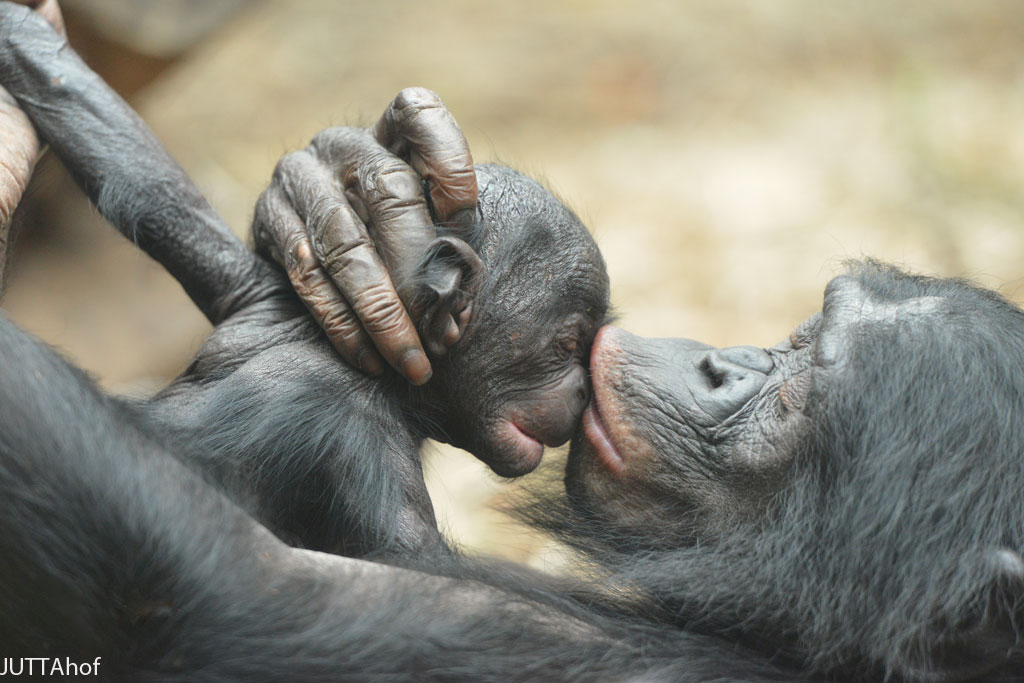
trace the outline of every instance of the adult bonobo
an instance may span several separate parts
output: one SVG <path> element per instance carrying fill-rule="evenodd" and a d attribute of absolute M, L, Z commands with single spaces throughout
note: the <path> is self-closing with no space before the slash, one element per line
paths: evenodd
<path fill-rule="evenodd" d="M 87 187 L 95 191 L 116 178 L 128 184 L 101 196 L 101 208 L 174 271 L 219 327 L 188 375 L 154 405 L 123 406 L 97 390 L 50 351 L 5 322 L 0 325 L 7 361 L 0 384 L 0 483 L 6 503 L 0 522 L 0 637 L 6 656 L 104 657 L 104 675 L 161 678 L 503 680 L 572 679 L 731 680 L 876 679 L 1012 679 L 1022 662 L 1017 638 L 1022 590 L 1019 429 L 1024 382 L 1023 313 L 996 295 L 961 283 L 912 277 L 869 263 L 829 286 L 823 311 L 776 348 L 713 350 L 691 341 L 641 340 L 605 327 L 589 350 L 595 396 L 573 445 L 565 494 L 527 512 L 583 549 L 604 568 L 597 582 L 554 580 L 529 572 L 404 547 L 406 569 L 287 547 L 221 493 L 237 493 L 230 471 L 216 487 L 191 468 L 220 459 L 267 416 L 289 415 L 294 427 L 267 434 L 300 486 L 284 481 L 288 495 L 335 495 L 354 526 L 373 516 L 401 538 L 409 521 L 405 504 L 421 486 L 416 462 L 384 457 L 354 436 L 348 452 L 321 448 L 346 431 L 332 411 L 356 415 L 367 406 L 338 393 L 327 345 L 280 286 L 281 278 L 230 239 L 198 195 L 133 118 L 95 82 L 80 88 L 83 72 L 60 40 L 25 11 L 0 5 L 0 74 Z M 440 341 L 455 340 L 441 363 L 453 363 L 487 300 L 443 296 Z M 344 472 L 377 488 L 336 488 L 287 459 L 293 450 L 346 463 Z M 431 263 L 473 270 L 464 253 L 454 247 L 415 270 L 437 292 L 458 292 L 432 277 Z M 591 329 L 557 345 L 565 365 L 588 344 Z M 531 215 L 526 182 L 506 174 L 524 205 L 511 214 Z M 514 259 L 533 239 L 492 245 Z M 361 280 L 338 283 L 349 302 L 369 285 Z M 314 515 L 290 528 L 299 537 L 323 520 Z M 313 263 L 298 244 L 296 274 Z M 508 336 L 501 351 L 514 358 L 518 339 Z M 253 512 L 263 514 L 263 492 L 255 488 Z M 577 309 L 586 321 L 599 319 L 585 304 Z"/>
<path fill-rule="evenodd" d="M 690 339 L 642 339 L 615 328 L 602 328 L 590 353 L 593 396 L 569 454 L 564 498 L 542 500 L 524 513 L 584 552 L 638 602 L 627 601 L 626 611 L 652 622 L 735 641 L 793 667 L 793 674 L 864 680 L 1016 680 L 1024 675 L 1024 559 L 1024 511 L 1019 500 L 1024 481 L 1020 457 L 1024 444 L 1024 313 L 997 294 L 962 281 L 919 277 L 872 261 L 856 263 L 826 288 L 823 311 L 798 326 L 785 342 L 767 350 L 746 346 L 716 349 Z"/>
<path fill-rule="evenodd" d="M 584 355 L 607 310 L 608 282 L 599 252 L 578 219 L 533 181 L 503 167 L 478 167 L 473 185 L 475 215 L 438 235 L 425 210 L 422 223 L 396 224 L 404 237 L 383 249 L 384 262 L 403 275 L 395 279 L 436 359 L 433 382 L 412 389 L 393 381 L 378 384 L 338 361 L 277 272 L 238 243 L 128 108 L 30 14 L 15 34 L 10 27 L 2 58 L 7 75 L 0 77 L 102 212 L 172 272 L 217 327 L 188 370 L 156 398 L 136 407 L 137 419 L 148 430 L 180 443 L 181 456 L 200 467 L 277 534 L 310 548 L 360 554 L 392 548 L 443 547 L 419 468 L 418 445 L 427 435 L 469 448 L 496 471 L 509 476 L 535 469 L 544 445 L 568 442 L 589 398 Z M 363 275 L 377 256 L 365 243 L 315 240 L 310 247 L 342 276 Z M 381 121 L 404 140 L 415 135 L 415 122 L 393 120 L 432 94 L 413 90 L 400 95 Z M 320 134 L 315 143 L 356 157 L 367 141 L 355 131 L 343 129 Z M 371 209 L 375 193 L 386 193 L 395 177 L 380 174 L 363 189 Z M 283 160 L 277 178 L 291 179 L 284 171 L 302 160 L 298 153 Z M 353 296 L 356 312 L 379 311 L 379 297 L 364 306 Z M 278 255 L 301 256 L 302 245 L 285 243 Z M 275 235 L 285 223 L 270 220 L 264 227 Z M 307 277 L 298 281 L 306 295 L 311 291 Z M 336 219 L 337 209 L 317 207 Z"/>

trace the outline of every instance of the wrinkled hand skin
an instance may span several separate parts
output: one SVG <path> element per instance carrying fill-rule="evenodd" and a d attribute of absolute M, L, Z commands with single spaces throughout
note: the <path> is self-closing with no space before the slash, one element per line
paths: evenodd
<path fill-rule="evenodd" d="M 375 377 L 382 373 L 386 362 L 416 386 L 430 380 L 432 369 L 423 346 L 437 359 L 461 337 L 468 315 L 467 302 L 452 295 L 449 309 L 437 316 L 437 307 L 414 297 L 421 288 L 415 278 L 438 234 L 434 222 L 442 223 L 456 238 L 473 223 L 478 193 L 472 158 L 459 127 L 436 94 L 423 88 L 407 88 L 397 95 L 376 125 L 369 129 L 337 127 L 319 132 L 307 148 L 286 155 L 276 167 L 271 184 L 258 201 L 253 227 L 255 247 L 282 266 L 300 297 L 346 362 Z M 448 264 L 438 261 L 436 266 L 451 272 L 434 274 L 438 281 L 463 283 L 469 274 L 464 257 Z"/>
<path fill-rule="evenodd" d="M 30 178 L 39 148 L 38 138 L 27 118 L 7 91 L 0 88 L 0 291 L 5 280 L 11 219 Z"/>
<path fill-rule="evenodd" d="M 0 82 L 30 117 L 41 139 L 48 142 L 65 167 L 105 218 L 167 270 L 214 325 L 266 294 L 264 290 L 272 268 L 242 244 L 136 114 L 83 63 L 60 35 L 37 14 L 7 3 L 0 21 L 0 40 L 6 47 L 0 54 Z M 82 104 L 88 94 L 88 107 Z"/>
<path fill-rule="evenodd" d="M 40 150 L 39 139 L 30 122 L 13 97 L 0 86 L 0 295 L 2 295 L 6 279 L 10 232 L 12 216 L 26 188 Z M 41 2 L 27 2 L 19 3 L 32 6 L 50 22 L 60 33 L 64 34 L 64 24 L 56 0 L 45 0 Z"/>

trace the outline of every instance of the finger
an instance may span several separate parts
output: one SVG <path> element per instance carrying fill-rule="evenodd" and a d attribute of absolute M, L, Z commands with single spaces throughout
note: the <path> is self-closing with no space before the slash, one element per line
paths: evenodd
<path fill-rule="evenodd" d="M 348 301 L 366 331 L 388 363 L 414 384 L 423 384 L 431 375 L 430 365 L 412 322 L 363 224 L 326 168 L 308 150 L 287 155 L 279 164 L 275 176 L 301 221 L 305 224 L 314 256 Z"/>
<path fill-rule="evenodd" d="M 437 94 L 425 88 L 412 87 L 402 90 L 391 103 L 373 129 L 374 136 L 382 145 L 401 158 L 406 159 L 419 175 L 428 182 L 430 197 L 438 221 L 468 225 L 473 222 L 478 194 L 472 157 L 466 140 L 454 118 L 444 106 Z"/>
<path fill-rule="evenodd" d="M 372 376 L 379 376 L 384 370 L 384 361 L 376 351 L 371 340 L 364 330 L 358 318 L 338 291 L 327 274 L 317 262 L 303 222 L 284 198 L 278 188 L 272 185 L 258 200 L 254 221 L 254 234 L 258 249 L 267 254 L 284 267 L 293 287 L 340 355 L 351 365 Z"/>
<path fill-rule="evenodd" d="M 365 130 L 352 128 L 333 128 L 318 134 L 313 141 L 313 148 L 318 156 L 329 161 L 333 168 L 341 170 L 341 180 L 351 205 L 372 225 L 374 242 L 395 283 L 403 301 L 411 304 L 413 292 L 412 282 L 421 258 L 436 233 L 422 190 L 420 178 L 408 164 L 386 150 Z M 414 319 L 418 312 L 412 311 Z"/>

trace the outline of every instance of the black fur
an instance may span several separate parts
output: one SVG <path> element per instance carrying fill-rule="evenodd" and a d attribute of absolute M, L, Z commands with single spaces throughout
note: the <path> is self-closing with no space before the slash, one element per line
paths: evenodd
<path fill-rule="evenodd" d="M 551 356 L 571 315 L 583 355 L 608 306 L 603 264 L 577 220 L 533 182 L 505 169 L 483 167 L 479 225 L 463 235 L 486 263 L 469 333 L 443 361 L 427 389 L 372 382 L 343 366 L 273 267 L 238 246 L 188 181 L 119 100 L 113 97 L 42 22 L 25 9 L 0 4 L 0 81 L 10 89 L 109 218 L 177 276 L 218 327 L 185 374 L 151 401 L 126 402 L 110 397 L 45 346 L 0 317 L 0 494 L 0 652 L 6 657 L 102 658 L 101 677 L 136 680 L 788 680 L 967 679 L 1012 680 L 1020 669 L 1022 515 L 1020 454 L 1024 373 L 1023 314 L 995 294 L 956 282 L 915 278 L 873 263 L 855 267 L 851 276 L 874 303 L 938 296 L 939 311 L 903 324 L 850 327 L 836 366 L 822 350 L 801 436 L 791 447 L 792 463 L 759 517 L 734 517 L 694 543 L 699 522 L 624 534 L 595 500 L 559 493 L 527 513 L 584 551 L 593 565 L 591 578 L 554 579 L 518 567 L 461 558 L 439 536 L 422 483 L 417 446 L 428 435 L 468 444 L 498 469 L 517 465 L 494 455 L 497 445 L 483 437 L 503 406 L 536 399 L 586 358 Z M 693 508 L 655 500 L 671 523 L 695 515 Z M 688 455 L 683 448 L 659 453 L 666 461 Z"/>

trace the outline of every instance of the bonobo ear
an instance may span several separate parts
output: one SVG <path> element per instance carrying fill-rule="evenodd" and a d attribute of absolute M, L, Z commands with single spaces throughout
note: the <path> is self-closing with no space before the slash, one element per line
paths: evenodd
<path fill-rule="evenodd" d="M 416 276 L 412 312 L 425 348 L 434 357 L 443 356 L 464 334 L 471 315 L 473 301 L 484 270 L 482 261 L 471 247 L 463 240 L 453 236 L 443 236 L 435 239 L 429 246 Z"/>
<path fill-rule="evenodd" d="M 910 678 L 931 681 L 958 681 L 972 679 L 1007 664 L 1008 656 L 1019 643 L 1018 631 L 1024 610 L 1024 559 L 1015 551 L 1005 548 L 989 550 L 982 559 L 983 567 L 981 574 L 984 578 L 960 618 L 954 623 L 945 622 L 940 625 L 938 636 L 927 650 L 930 662 L 919 670 L 912 672 Z"/>

